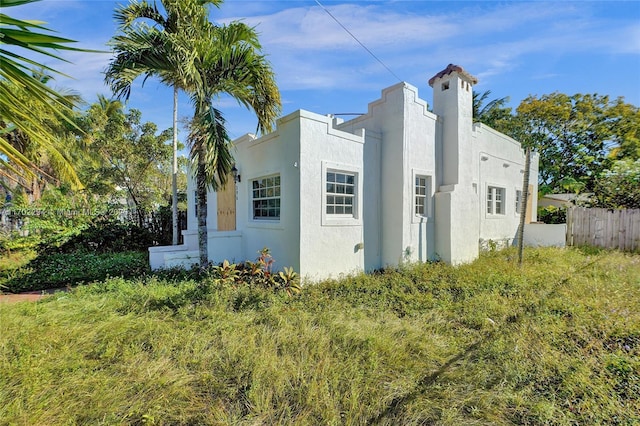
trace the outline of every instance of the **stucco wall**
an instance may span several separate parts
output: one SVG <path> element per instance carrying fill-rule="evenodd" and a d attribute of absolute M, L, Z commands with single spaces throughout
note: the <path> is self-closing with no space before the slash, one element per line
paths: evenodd
<path fill-rule="evenodd" d="M 382 91 L 381 98 L 369 104 L 367 114 L 341 124 L 338 128 L 352 132 L 359 128 L 366 128 L 364 155 L 365 183 L 365 210 L 364 214 L 365 236 L 365 269 L 370 270 L 407 261 L 424 261 L 434 258 L 434 203 L 433 196 L 436 186 L 436 170 L 435 145 L 437 117 L 428 111 L 427 103 L 419 97 L 417 88 L 406 83 L 399 83 Z M 419 218 L 414 215 L 415 175 L 430 176 L 429 206 L 432 214 L 427 218 Z"/>
<path fill-rule="evenodd" d="M 441 153 L 437 165 L 440 170 L 436 199 L 436 250 L 438 257 L 447 262 L 455 264 L 475 259 L 478 254 L 478 242 L 479 226 L 478 213 L 479 205 L 478 201 L 477 167 L 472 136 L 472 85 L 467 76 L 451 73 L 436 78 L 432 81 L 434 94 L 434 112 L 439 116 L 438 125 L 442 136 L 437 138 L 436 145 Z"/>
<path fill-rule="evenodd" d="M 475 146 L 477 147 L 478 179 L 480 234 L 480 241 L 511 241 L 515 238 L 520 219 L 520 214 L 516 212 L 516 191 L 522 191 L 525 162 L 525 155 L 519 143 L 512 139 L 484 125 L 474 124 L 474 132 Z M 487 194 L 490 186 L 504 188 L 505 194 L 504 204 L 505 208 L 504 214 L 491 214 L 487 212 Z M 532 221 L 536 221 L 537 197 L 537 183 L 538 155 L 532 155 L 529 184 L 533 187 L 533 191 L 530 195 L 532 210 Z"/>
<path fill-rule="evenodd" d="M 432 260 L 436 257 L 435 244 L 435 201 L 434 196 L 437 184 L 436 171 L 436 126 L 437 116 L 427 111 L 427 102 L 419 98 L 418 89 L 407 84 L 404 91 L 405 99 L 405 107 L 404 116 L 405 126 L 404 135 L 405 139 L 403 173 L 403 216 L 407 219 L 403 228 L 403 239 L 402 243 L 405 259 L 412 262 Z M 415 211 L 415 186 L 416 176 L 428 177 L 427 212 L 426 217 L 416 216 Z"/>
<path fill-rule="evenodd" d="M 479 241 L 511 241 L 520 222 L 515 210 L 515 192 L 522 189 L 522 175 L 525 159 L 520 144 L 486 126 L 472 124 L 472 89 L 469 76 L 450 73 L 434 79 L 434 109 L 438 116 L 428 111 L 427 103 L 419 97 L 417 88 L 406 83 L 400 83 L 383 90 L 380 99 L 369 104 L 367 113 L 346 122 L 306 111 L 297 111 L 278 120 L 275 132 L 257 139 L 249 134 L 237 140 L 234 155 L 242 181 L 237 185 L 236 232 L 227 251 L 240 254 L 238 260 L 254 259 L 264 246 L 270 248 L 278 269 L 288 266 L 313 279 L 362 270 L 370 270 L 407 261 L 423 261 L 438 258 L 455 263 L 470 261 L 477 257 Z M 331 169 L 355 173 L 357 177 L 356 217 L 336 219 L 327 215 L 325 209 L 326 172 Z M 280 220 L 257 220 L 253 218 L 251 186 L 253 179 L 279 174 L 281 181 Z M 197 248 L 193 179 L 189 179 L 189 229 L 185 247 L 176 247 L 176 256 L 183 257 Z M 425 218 L 415 216 L 415 176 L 429 177 L 428 212 Z M 490 185 L 505 188 L 504 215 L 487 215 L 487 190 Z M 538 157 L 533 155 L 531 171 L 533 222 L 536 218 Z M 209 196 L 209 231 L 216 233 L 216 197 L 212 192 Z M 154 250 L 154 262 L 166 255 L 164 250 Z M 218 244 L 212 249 L 217 254 L 226 248 Z"/>
<path fill-rule="evenodd" d="M 299 162 L 300 180 L 305 183 L 300 187 L 300 271 L 307 277 L 312 278 L 325 277 L 364 270 L 364 254 L 368 247 L 364 244 L 363 209 L 363 192 L 365 175 L 363 166 L 364 154 L 364 130 L 355 130 L 355 134 L 333 129 L 332 118 L 307 112 L 300 111 L 300 158 Z M 326 175 L 328 171 L 342 171 L 356 174 L 356 201 L 353 218 L 335 216 L 327 214 L 325 202 Z"/>
<path fill-rule="evenodd" d="M 277 128 L 274 132 L 257 139 L 245 137 L 237 141 L 234 156 L 242 180 L 237 186 L 236 221 L 238 230 L 242 232 L 242 249 L 245 259 L 253 260 L 258 256 L 258 252 L 265 247 L 270 248 L 277 270 L 289 265 L 296 270 L 300 271 L 299 250 L 299 207 L 300 203 L 299 192 L 299 154 L 300 122 L 296 119 L 298 114 L 294 113 L 277 120 Z M 280 174 L 281 190 L 281 198 L 280 218 L 276 220 L 254 219 L 252 208 L 252 180 L 272 175 Z"/>
<path fill-rule="evenodd" d="M 524 243 L 526 246 L 539 247 L 546 247 L 550 246 L 561 247 L 565 247 L 566 243 L 567 224 L 553 224 L 533 223 L 525 226 L 524 231 Z"/>

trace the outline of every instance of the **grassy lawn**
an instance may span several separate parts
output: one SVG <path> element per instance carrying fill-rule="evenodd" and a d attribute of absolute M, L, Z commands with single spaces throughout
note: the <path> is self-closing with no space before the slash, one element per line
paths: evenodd
<path fill-rule="evenodd" d="M 417 265 L 373 275 L 364 275 L 307 286 L 295 297 L 256 288 L 221 286 L 212 282 L 178 281 L 155 277 L 133 280 L 115 278 L 35 303 L 0 305 L 0 424 L 34 425 L 85 424 L 391 425 L 640 424 L 640 255 L 588 250 L 534 249 L 525 251 L 526 266 L 518 268 L 513 250 L 485 254 L 473 264 L 454 267 L 442 264 Z"/>

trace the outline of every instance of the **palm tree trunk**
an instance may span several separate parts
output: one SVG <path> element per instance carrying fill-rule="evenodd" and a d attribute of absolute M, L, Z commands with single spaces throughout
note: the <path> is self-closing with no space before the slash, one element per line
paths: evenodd
<path fill-rule="evenodd" d="M 197 208 L 198 236 L 200 263 L 200 269 L 203 270 L 208 266 L 208 242 L 207 219 L 207 193 L 204 146 L 199 147 L 196 176 Z"/>
<path fill-rule="evenodd" d="M 531 148 L 527 146 L 526 151 L 525 164 L 521 202 L 520 222 L 518 230 L 518 234 L 517 238 L 518 242 L 518 261 L 520 266 L 522 266 L 523 258 L 524 234 L 524 230 L 526 219 L 528 198 L 529 196 L 528 190 L 529 184 L 529 178 L 531 158 Z"/>
<path fill-rule="evenodd" d="M 178 97 L 178 87 L 174 84 L 173 113 L 173 151 L 172 174 L 172 241 L 173 245 L 178 245 L 178 212 L 177 181 L 177 175 L 178 171 L 177 160 L 177 119 Z"/>

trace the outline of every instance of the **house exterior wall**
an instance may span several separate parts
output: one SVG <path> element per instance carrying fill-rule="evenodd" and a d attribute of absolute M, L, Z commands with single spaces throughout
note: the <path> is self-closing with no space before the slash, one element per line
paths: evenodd
<path fill-rule="evenodd" d="M 241 180 L 237 186 L 237 196 L 236 213 L 237 229 L 242 232 L 242 250 L 245 260 L 253 260 L 258 256 L 258 252 L 265 247 L 269 248 L 278 269 L 288 266 L 300 271 L 300 177 L 297 165 L 299 161 L 301 125 L 298 115 L 294 113 L 279 119 L 274 132 L 259 138 L 246 136 L 235 142 L 236 151 L 234 155 Z M 279 175 L 281 184 L 280 211 L 280 219 L 254 219 L 252 208 L 252 183 L 254 179 Z"/>
<path fill-rule="evenodd" d="M 436 212 L 436 251 L 438 258 L 453 264 L 471 261 L 478 256 L 479 209 L 478 186 L 473 141 L 471 136 L 472 122 L 472 89 L 475 79 L 465 73 L 449 71 L 449 67 L 429 81 L 434 90 L 434 111 L 438 116 L 442 137 L 437 140 L 441 155 L 440 168 L 441 176 L 435 198 Z"/>
<path fill-rule="evenodd" d="M 489 242 L 505 245 L 510 245 L 514 242 L 520 219 L 520 214 L 516 210 L 516 191 L 522 191 L 522 184 L 525 165 L 525 155 L 518 142 L 482 124 L 475 123 L 473 134 L 475 141 L 478 169 L 479 192 L 481 201 L 479 210 L 480 228 L 480 246 L 484 246 Z M 504 214 L 490 214 L 487 210 L 487 203 L 488 191 L 490 187 L 504 188 L 504 196 L 505 210 Z M 533 154 L 531 159 L 530 176 L 529 182 L 533 189 L 532 193 L 537 194 L 538 154 Z M 536 220 L 537 200 L 536 194 L 531 199 L 532 213 L 532 221 Z"/>
<path fill-rule="evenodd" d="M 369 104 L 367 114 L 341 124 L 338 128 L 353 132 L 362 127 L 366 130 L 365 155 L 364 165 L 366 178 L 365 183 L 365 271 L 409 261 L 425 261 L 434 258 L 434 229 L 433 196 L 435 189 L 436 158 L 435 154 L 436 124 L 437 117 L 428 111 L 426 102 L 418 97 L 418 89 L 406 83 L 399 83 L 384 90 L 380 99 Z M 430 180 L 429 206 L 431 213 L 429 217 L 415 217 L 415 176 L 428 176 Z"/>
<path fill-rule="evenodd" d="M 264 246 L 270 249 L 278 270 L 290 265 L 303 276 L 313 280 L 358 271 L 368 271 L 401 263 L 439 259 L 455 264 L 471 261 L 477 257 L 480 246 L 491 241 L 512 244 L 519 224 L 519 216 L 516 212 L 516 191 L 521 191 L 525 158 L 519 143 L 486 126 L 472 123 L 472 89 L 476 79 L 457 67 L 451 65 L 428 81 L 434 91 L 434 112 L 429 112 L 427 103 L 419 97 L 417 88 L 403 82 L 383 90 L 380 99 L 369 103 L 367 113 L 348 121 L 299 110 L 278 120 L 275 132 L 258 138 L 248 134 L 235 141 L 236 166 L 242 179 L 237 185 L 236 218 L 237 230 L 230 233 L 216 232 L 216 196 L 209 193 L 210 260 L 218 262 L 231 255 L 238 261 L 254 259 Z M 328 171 L 340 171 L 356 175 L 356 203 L 353 217 L 328 215 L 326 209 L 326 180 Z M 253 219 L 252 180 L 280 175 L 280 219 Z M 192 262 L 197 260 L 197 238 L 195 214 L 191 208 L 184 247 L 179 246 L 171 253 L 165 248 L 150 250 L 153 265 L 170 262 Z M 416 180 L 420 176 L 426 183 L 426 214 L 416 216 Z M 534 222 L 537 196 L 538 156 L 533 154 L 530 177 Z M 503 210 L 489 212 L 487 198 L 492 188 L 499 188 Z M 193 180 L 189 184 L 189 206 L 195 205 Z"/>
<path fill-rule="evenodd" d="M 368 249 L 364 243 L 363 216 L 363 193 L 365 174 L 363 166 L 364 160 L 364 130 L 357 131 L 353 134 L 334 129 L 332 118 L 302 111 L 300 113 L 301 129 L 299 167 L 300 181 L 305 183 L 300 188 L 300 266 L 304 276 L 311 278 L 325 277 L 342 273 L 362 271 L 364 267 L 364 253 Z M 355 173 L 355 204 L 353 217 L 327 214 L 326 207 L 326 175 L 331 172 Z"/>

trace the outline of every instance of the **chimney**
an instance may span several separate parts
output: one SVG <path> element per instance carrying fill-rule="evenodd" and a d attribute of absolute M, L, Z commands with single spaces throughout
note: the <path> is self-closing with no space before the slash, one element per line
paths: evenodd
<path fill-rule="evenodd" d="M 433 89 L 433 111 L 440 118 L 442 127 L 442 147 L 443 185 L 454 185 L 462 182 L 470 184 L 472 177 L 472 152 L 473 100 L 473 86 L 479 81 L 458 65 L 449 64 L 446 68 L 429 79 L 429 84 Z"/>

